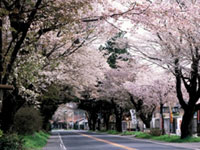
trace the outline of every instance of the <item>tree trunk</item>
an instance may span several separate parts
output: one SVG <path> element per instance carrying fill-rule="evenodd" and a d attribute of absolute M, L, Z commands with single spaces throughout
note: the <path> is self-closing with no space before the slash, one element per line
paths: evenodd
<path fill-rule="evenodd" d="M 9 99 L 4 100 L 2 105 L 3 105 L 1 113 L 1 129 L 4 130 L 2 131 L 6 133 L 10 131 L 13 124 L 14 118 L 16 111 L 16 106 L 15 101 L 11 98 L 7 98 Z"/>
<path fill-rule="evenodd" d="M 121 115 L 117 117 L 116 118 L 116 131 L 121 132 L 122 132 L 122 116 Z"/>
<path fill-rule="evenodd" d="M 15 115 L 16 113 L 22 106 L 25 102 L 25 101 L 22 97 L 18 95 L 18 92 L 17 87 L 12 93 L 12 94 L 8 92 L 4 91 L 4 95 L 3 100 L 4 98 L 2 105 L 1 114 L 0 118 L 1 128 L 5 133 L 10 131 L 13 124 Z"/>
<path fill-rule="evenodd" d="M 100 132 L 101 128 L 101 119 L 99 117 L 97 120 L 97 130 L 99 130 Z"/>
<path fill-rule="evenodd" d="M 139 116 L 144 124 L 145 124 L 146 128 L 150 128 L 150 126 L 151 118 L 146 117 L 143 113 L 140 113 Z"/>
<path fill-rule="evenodd" d="M 182 139 L 192 136 L 192 127 L 193 119 L 195 111 L 195 109 L 193 108 L 188 109 L 184 110 L 184 114 L 182 119 L 181 128 L 181 139 Z"/>
<path fill-rule="evenodd" d="M 95 131 L 96 127 L 96 119 L 94 117 L 92 120 L 92 130 Z"/>
<path fill-rule="evenodd" d="M 107 132 L 109 129 L 109 122 L 110 114 L 104 114 L 104 121 L 106 129 Z"/>
<path fill-rule="evenodd" d="M 143 101 L 141 99 L 136 102 L 132 95 L 129 93 L 130 99 L 130 100 L 134 106 L 136 110 L 137 113 L 144 124 L 145 124 L 146 128 L 150 128 L 150 123 L 152 119 L 153 112 L 155 111 L 156 106 L 154 105 L 150 106 L 152 107 L 151 110 L 152 111 L 144 112 L 147 110 L 144 110 L 144 106 L 143 108 L 144 104 Z"/>
<path fill-rule="evenodd" d="M 88 122 L 89 130 L 92 130 L 92 124 L 91 119 L 92 118 L 88 117 Z"/>
<path fill-rule="evenodd" d="M 95 131 L 96 125 L 97 116 L 96 113 L 92 112 L 88 112 L 88 122 L 89 130 L 91 130 Z"/>
<path fill-rule="evenodd" d="M 123 111 L 121 107 L 117 106 L 116 106 L 115 110 L 116 124 L 116 129 L 118 132 L 122 132 L 122 119 Z"/>
<path fill-rule="evenodd" d="M 165 134 L 164 123 L 163 109 L 163 103 L 160 103 L 160 121 L 161 125 L 160 125 L 162 133 L 163 136 Z"/>

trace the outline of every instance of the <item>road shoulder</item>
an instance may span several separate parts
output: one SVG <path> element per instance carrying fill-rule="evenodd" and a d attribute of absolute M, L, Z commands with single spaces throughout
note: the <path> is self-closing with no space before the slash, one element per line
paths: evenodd
<path fill-rule="evenodd" d="M 45 150 L 66 150 L 66 148 L 63 143 L 62 139 L 59 133 L 60 132 L 52 132 L 51 135 L 48 140 L 46 146 L 42 149 Z"/>

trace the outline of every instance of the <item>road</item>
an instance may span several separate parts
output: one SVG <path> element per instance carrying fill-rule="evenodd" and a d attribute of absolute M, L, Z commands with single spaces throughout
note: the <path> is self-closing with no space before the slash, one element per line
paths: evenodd
<path fill-rule="evenodd" d="M 172 145 L 161 143 L 155 142 L 127 137 L 114 135 L 102 134 L 95 133 L 91 132 L 81 131 L 54 131 L 53 134 L 59 136 L 61 143 L 64 146 L 61 146 L 63 150 L 192 150 L 186 148 L 180 147 L 170 146 Z"/>

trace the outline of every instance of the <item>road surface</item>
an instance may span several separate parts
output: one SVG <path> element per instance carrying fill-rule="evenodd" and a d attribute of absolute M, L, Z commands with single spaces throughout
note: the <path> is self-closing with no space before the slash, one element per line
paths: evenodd
<path fill-rule="evenodd" d="M 84 131 L 66 131 L 62 130 L 64 131 L 55 131 L 54 130 L 53 135 L 58 136 L 60 140 L 61 149 L 64 150 L 192 150 L 192 149 L 174 146 L 164 143 L 155 142 L 127 137 L 114 135 L 102 134 Z"/>

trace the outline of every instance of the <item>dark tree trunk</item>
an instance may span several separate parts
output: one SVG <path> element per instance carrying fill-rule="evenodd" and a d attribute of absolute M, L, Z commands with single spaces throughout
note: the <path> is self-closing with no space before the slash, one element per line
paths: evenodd
<path fill-rule="evenodd" d="M 22 25 L 18 23 L 21 22 L 17 19 L 21 17 L 22 12 L 18 9 L 18 5 L 13 4 L 12 8 L 11 8 L 9 3 L 5 2 L 4 4 L 5 8 L 9 12 L 9 19 L 11 27 L 15 29 L 16 31 L 11 32 L 14 33 L 16 37 L 12 36 L 12 42 L 9 44 L 12 44 L 12 50 L 10 50 L 9 46 L 7 49 L 3 49 L 2 34 L 3 19 L 1 17 L 0 22 L 0 83 L 3 84 L 8 84 L 8 80 L 12 72 L 13 67 L 19 51 L 25 39 L 32 22 L 34 21 L 37 11 L 42 1 L 43 0 L 38 0 L 35 6 L 32 10 L 28 16 L 28 21 L 24 21 L 24 29 L 19 31 L 16 27 L 16 25 Z M 20 108 L 15 94 L 14 93 L 14 97 L 11 96 L 10 98 L 6 97 L 5 91 L 2 91 L 4 92 L 0 94 L 3 95 L 3 99 L 1 99 L 2 103 L 1 113 L 0 117 L 1 124 L 1 128 L 4 132 L 8 132 L 10 129 L 13 123 L 14 118 L 16 111 Z M 6 64 L 3 60 L 6 58 L 3 58 L 3 50 L 4 52 L 8 51 L 11 52 L 10 57 L 5 57 L 10 59 L 6 59 Z M 20 12 L 16 13 L 12 10 L 19 10 L 19 11 Z M 0 1 L 0 8 L 2 8 L 2 1 Z M 4 70 L 4 75 L 3 73 Z"/>
<path fill-rule="evenodd" d="M 97 119 L 94 115 L 92 118 L 92 130 L 95 131 L 96 127 L 96 119 Z"/>
<path fill-rule="evenodd" d="M 114 110 L 115 114 L 116 122 L 115 126 L 116 124 L 116 129 L 118 132 L 122 132 L 122 123 L 123 109 L 119 106 L 115 104 Z"/>
<path fill-rule="evenodd" d="M 2 34 L 3 24 L 3 20 L 4 19 L 0 18 L 0 83 L 2 83 L 2 79 L 3 67 L 3 41 Z M 0 8 L 2 8 L 1 4 L 1 0 L 0 3 Z"/>
<path fill-rule="evenodd" d="M 122 132 L 122 115 L 120 113 L 117 117 L 116 115 L 116 131 L 121 132 Z"/>
<path fill-rule="evenodd" d="M 161 130 L 163 136 L 165 134 L 164 123 L 163 109 L 163 103 L 160 103 L 160 117 L 161 121 L 160 119 L 161 125 Z"/>
<path fill-rule="evenodd" d="M 191 69 L 190 76 L 188 77 L 184 77 L 184 75 L 182 73 L 178 58 L 175 59 L 175 67 L 176 83 L 176 87 L 177 97 L 182 108 L 183 108 L 184 112 L 183 119 L 182 117 L 181 132 L 181 139 L 183 139 L 192 136 L 192 122 L 194 115 L 195 111 L 197 111 L 199 105 L 196 104 L 200 97 L 200 75 L 198 74 L 199 60 L 198 48 L 196 48 L 195 55 L 192 59 Z M 183 96 L 182 89 L 182 81 L 187 91 L 189 98 L 188 102 L 185 101 Z"/>
<path fill-rule="evenodd" d="M 110 114 L 104 114 L 104 121 L 106 129 L 107 132 L 109 129 L 109 122 Z"/>
<path fill-rule="evenodd" d="M 139 116 L 143 123 L 145 124 L 146 128 L 150 128 L 150 126 L 151 118 L 146 117 L 143 113 L 140 113 Z"/>
<path fill-rule="evenodd" d="M 134 106 L 136 110 L 137 113 L 144 124 L 145 124 L 146 128 L 150 128 L 150 123 L 152 119 L 153 112 L 155 111 L 156 106 L 154 105 L 150 106 L 152 107 L 151 110 L 147 111 L 148 110 L 144 110 L 144 104 L 142 100 L 139 100 L 136 102 L 132 95 L 129 93 L 130 99 L 130 100 Z"/>
<path fill-rule="evenodd" d="M 100 132 L 101 128 L 101 121 L 99 117 L 97 120 L 97 130 L 99 130 Z"/>
<path fill-rule="evenodd" d="M 16 107 L 16 105 L 12 99 L 6 99 L 8 100 L 4 101 L 3 102 L 2 106 L 3 104 L 1 115 L 1 129 L 2 129 L 4 133 L 6 133 L 10 131 L 13 124 L 15 114 L 16 110 L 15 105 Z"/>
<path fill-rule="evenodd" d="M 0 118 L 1 128 L 5 133 L 11 131 L 11 127 L 12 127 L 15 115 L 18 110 L 24 105 L 25 101 L 22 97 L 18 95 L 18 91 L 17 86 L 14 91 L 11 93 L 4 91 L 4 100 L 2 104 L 2 106 Z"/>
<path fill-rule="evenodd" d="M 88 112 L 88 120 L 89 130 L 95 131 L 96 127 L 97 115 L 93 112 Z"/>
<path fill-rule="evenodd" d="M 195 109 L 193 108 L 188 109 L 184 110 L 184 114 L 182 119 L 181 128 L 181 139 L 188 138 L 186 137 L 192 136 L 192 127 L 193 119 L 195 111 Z"/>
<path fill-rule="evenodd" d="M 88 117 L 88 122 L 89 130 L 92 130 L 92 124 L 91 119 L 92 118 Z"/>

